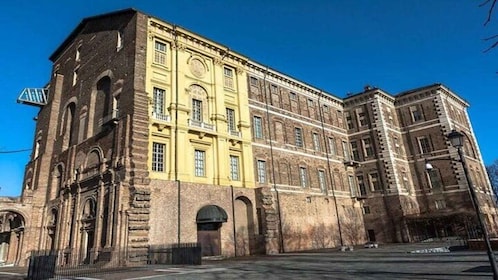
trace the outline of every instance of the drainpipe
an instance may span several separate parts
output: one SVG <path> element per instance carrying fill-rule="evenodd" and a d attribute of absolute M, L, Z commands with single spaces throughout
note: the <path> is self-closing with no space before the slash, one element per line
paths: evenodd
<path fill-rule="evenodd" d="M 177 190 L 177 242 L 179 246 L 181 239 L 181 229 L 180 231 L 181 223 L 181 212 L 180 214 L 181 206 L 181 193 L 180 182 L 178 179 L 178 109 L 179 93 L 178 72 L 179 74 L 178 67 L 178 44 L 177 25 L 173 25 L 173 30 L 175 49 L 175 130 L 174 147 L 175 145 L 174 154 L 174 166 L 175 170 L 174 175 L 174 180 L 176 184 Z"/>
<path fill-rule="evenodd" d="M 277 201 L 278 228 L 279 230 L 280 247 L 279 252 L 283 253 L 285 252 L 282 228 L 281 209 L 280 204 L 279 191 L 277 190 L 275 176 L 275 168 L 272 168 L 272 173 L 273 188 L 275 192 Z M 268 129 L 269 133 L 268 132 L 270 143 L 270 156 L 272 165 L 274 165 L 273 147 L 271 134 L 270 131 L 271 124 L 270 121 L 269 109 L 267 91 L 266 79 L 268 72 L 268 68 L 267 66 L 264 75 L 263 81 L 264 87 L 264 97 L 266 110 L 267 122 Z"/>
<path fill-rule="evenodd" d="M 337 221 L 337 223 L 339 234 L 339 238 L 341 247 L 344 246 L 341 227 L 340 216 L 338 211 L 337 200 L 335 193 L 335 186 L 334 179 L 330 163 L 330 153 L 327 139 L 325 134 L 325 130 L 323 118 L 323 114 L 322 107 L 320 103 L 320 98 L 322 97 L 323 93 L 324 92 L 320 91 L 318 100 L 320 119 L 321 127 L 323 136 L 327 162 L 327 167 L 330 179 L 331 188 L 334 204 Z M 326 187 L 326 194 L 328 197 L 328 191 Z M 335 142 L 335 137 L 334 140 Z"/>

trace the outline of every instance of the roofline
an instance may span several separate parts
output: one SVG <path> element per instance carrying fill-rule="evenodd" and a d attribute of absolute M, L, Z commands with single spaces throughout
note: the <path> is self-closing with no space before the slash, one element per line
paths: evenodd
<path fill-rule="evenodd" d="M 49 58 L 52 62 L 56 62 L 55 61 L 59 55 L 70 43 L 80 32 L 89 21 L 118 15 L 130 13 L 138 13 L 139 11 L 133 8 L 126 8 L 128 9 L 124 9 L 112 12 L 102 14 L 94 16 L 84 18 L 77 26 L 66 38 L 59 46 L 50 56 Z"/>

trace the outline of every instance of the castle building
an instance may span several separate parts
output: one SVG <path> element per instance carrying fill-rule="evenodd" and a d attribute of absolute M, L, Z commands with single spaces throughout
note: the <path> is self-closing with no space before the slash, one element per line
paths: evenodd
<path fill-rule="evenodd" d="M 268 254 L 309 249 L 361 244 L 368 240 L 380 242 L 414 242 L 433 237 L 456 236 L 471 238 L 479 234 L 465 176 L 457 153 L 445 136 L 456 129 L 465 135 L 465 156 L 488 230 L 494 236 L 497 230 L 497 214 L 490 185 L 466 109 L 470 105 L 444 85 L 436 84 L 392 95 L 378 88 L 366 87 L 362 92 L 340 98 L 261 64 L 220 44 L 180 27 L 132 9 L 127 9 L 84 19 L 50 57 L 53 68 L 47 87 L 25 89 L 18 98 L 21 103 L 39 106 L 31 159 L 27 165 L 21 198 L 0 200 L 0 262 L 23 265 L 32 250 L 59 250 L 67 263 L 91 263 L 126 256 L 128 262 L 146 262 L 148 247 L 186 242 L 201 242 L 203 255 L 235 256 L 264 253 Z M 428 161 L 434 168 L 426 171 Z"/>

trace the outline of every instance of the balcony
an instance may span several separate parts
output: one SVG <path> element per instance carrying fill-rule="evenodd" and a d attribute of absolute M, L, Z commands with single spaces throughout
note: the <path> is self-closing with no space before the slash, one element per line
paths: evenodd
<path fill-rule="evenodd" d="M 232 136 L 239 137 L 241 137 L 241 132 L 239 131 L 228 129 L 228 133 Z"/>
<path fill-rule="evenodd" d="M 196 127 L 207 130 L 211 130 L 213 131 L 215 130 L 215 126 L 211 124 L 210 124 L 200 121 L 189 119 L 188 121 L 188 125 L 191 127 Z"/>
<path fill-rule="evenodd" d="M 166 122 L 170 122 L 171 121 L 171 117 L 168 115 L 167 115 L 160 113 L 152 112 L 152 118 L 154 118 L 154 119 Z"/>
<path fill-rule="evenodd" d="M 111 111 L 111 113 L 100 119 L 99 118 L 98 124 L 99 126 L 103 126 L 109 124 L 116 124 L 118 120 L 119 116 L 119 111 L 116 109 L 115 109 Z"/>
<path fill-rule="evenodd" d="M 36 106 L 41 107 L 47 104 L 48 89 L 42 88 L 25 88 L 20 94 L 17 100 L 18 103 L 32 105 Z"/>

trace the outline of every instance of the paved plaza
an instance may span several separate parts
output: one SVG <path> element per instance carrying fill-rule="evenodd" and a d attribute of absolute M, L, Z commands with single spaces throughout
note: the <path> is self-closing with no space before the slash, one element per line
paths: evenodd
<path fill-rule="evenodd" d="M 267 280 L 274 279 L 491 279 L 492 275 L 485 251 L 454 251 L 447 253 L 410 253 L 411 251 L 429 248 L 434 248 L 434 244 L 411 245 L 388 245 L 377 248 L 357 248 L 353 251 L 343 252 L 336 250 L 323 250 L 311 252 L 287 253 L 275 256 L 258 256 L 216 261 L 205 261 L 199 266 L 150 266 L 91 275 L 79 279 L 131 280 L 190 279 L 263 279 Z M 0 268 L 0 279 L 14 280 L 23 279 L 22 271 L 15 272 L 15 268 Z"/>

